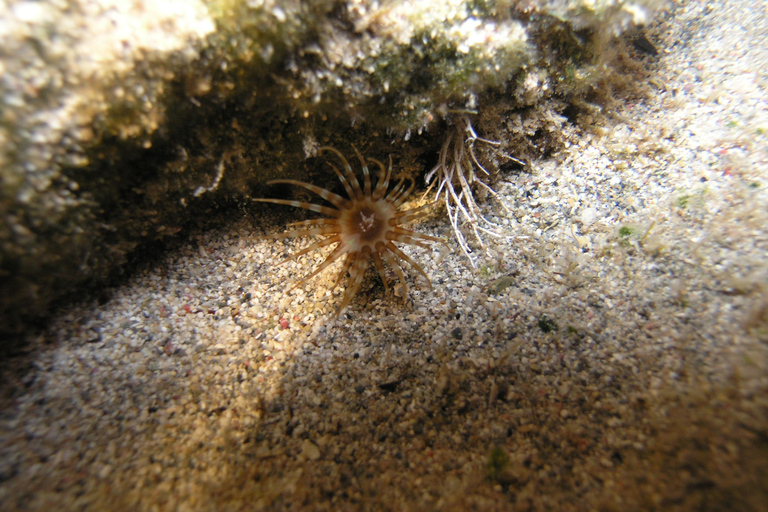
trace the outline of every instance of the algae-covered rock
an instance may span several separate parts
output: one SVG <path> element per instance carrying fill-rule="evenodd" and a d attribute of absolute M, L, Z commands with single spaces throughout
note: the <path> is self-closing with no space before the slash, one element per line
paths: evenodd
<path fill-rule="evenodd" d="M 0 322 L 3 332 L 21 330 L 26 320 L 44 315 L 51 301 L 86 281 L 103 279 L 115 264 L 120 264 L 136 241 L 110 214 L 113 206 L 108 199 L 141 182 L 141 176 L 156 170 L 136 169 L 119 176 L 101 171 L 112 162 L 125 160 L 126 154 L 114 150 L 110 140 L 122 140 L 132 153 L 151 146 L 153 134 L 165 123 L 164 106 L 171 69 L 165 60 L 172 56 L 174 66 L 189 66 L 198 55 L 193 45 L 216 28 L 203 4 L 191 2 L 39 2 L 7 2 L 0 6 L 0 233 Z"/>
<path fill-rule="evenodd" d="M 481 124 L 505 139 L 505 149 L 533 159 L 556 149 L 563 110 L 589 102 L 613 68 L 602 58 L 605 42 L 635 22 L 648 21 L 658 1 L 429 1 L 400 2 L 293 0 L 168 0 L 160 2 L 101 0 L 10 2 L 0 7 L 0 265 L 0 321 L 4 333 L 22 333 L 31 322 L 45 315 L 54 300 L 87 284 L 100 284 L 130 258 L 219 212 L 243 205 L 262 182 L 278 175 L 306 176 L 319 144 L 355 145 L 378 157 L 397 151 L 403 164 L 420 173 L 442 144 L 441 131 L 454 115 L 477 113 Z"/>

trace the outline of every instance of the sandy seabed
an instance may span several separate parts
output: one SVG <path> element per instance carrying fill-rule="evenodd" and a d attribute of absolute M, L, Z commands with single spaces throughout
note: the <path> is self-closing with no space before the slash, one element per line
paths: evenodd
<path fill-rule="evenodd" d="M 506 236 L 490 239 L 476 270 L 458 250 L 406 250 L 430 275 L 431 291 L 419 278 L 385 296 L 381 282 L 371 278 L 339 320 L 333 318 L 342 290 L 330 290 L 336 274 L 328 271 L 288 294 L 288 285 L 323 260 L 318 253 L 278 266 L 283 257 L 312 242 L 306 239 L 280 241 L 251 238 L 281 230 L 282 220 L 267 209 L 201 236 L 115 290 L 106 304 L 78 304 L 63 312 L 33 344 L 39 345 L 21 395 L 0 413 L 0 507 L 4 510 L 75 509 L 118 510 L 764 510 L 768 499 L 768 70 L 768 5 L 764 2 L 721 2 L 687 2 L 645 32 L 661 51 L 651 64 L 653 93 L 645 101 L 625 106 L 602 134 L 573 133 L 571 146 L 552 160 L 537 162 L 532 173 L 507 175 L 497 189 L 504 205 L 489 200 L 486 214 Z M 449 222 L 439 213 L 415 225 L 420 232 L 451 238 Z"/>

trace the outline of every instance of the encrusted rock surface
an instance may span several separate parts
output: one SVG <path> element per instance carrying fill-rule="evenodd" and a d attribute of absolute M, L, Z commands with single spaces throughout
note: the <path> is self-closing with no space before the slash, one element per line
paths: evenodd
<path fill-rule="evenodd" d="M 559 148 L 560 113 L 581 117 L 611 100 L 611 81 L 632 70 L 615 60 L 621 49 L 605 43 L 633 23 L 647 21 L 658 2 L 650 0 L 631 2 L 436 2 L 218 1 L 121 2 L 113 0 L 82 0 L 74 2 L 13 2 L 0 7 L 0 102 L 2 109 L 0 128 L 0 321 L 4 334 L 18 334 L 47 312 L 53 301 L 87 284 L 101 284 L 130 258 L 162 245 L 180 231 L 214 219 L 228 219 L 260 183 L 279 174 L 306 175 L 318 144 L 356 144 L 377 154 L 399 150 L 412 171 L 421 173 L 439 148 L 444 124 L 457 112 L 478 111 L 487 130 L 498 132 L 500 114 L 520 122 L 507 133 L 505 150 L 528 160 Z"/>

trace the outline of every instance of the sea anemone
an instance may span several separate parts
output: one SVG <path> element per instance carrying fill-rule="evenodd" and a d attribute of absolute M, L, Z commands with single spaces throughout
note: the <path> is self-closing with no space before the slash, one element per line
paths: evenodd
<path fill-rule="evenodd" d="M 362 166 L 363 180 L 362 187 L 346 158 L 336 149 L 322 146 L 318 151 L 329 151 L 337 155 L 343 165 L 343 173 L 334 165 L 330 164 L 345 189 L 348 199 L 327 190 L 309 183 L 288 179 L 270 180 L 267 184 L 289 184 L 304 188 L 316 194 L 334 207 L 326 206 L 300 201 L 280 199 L 254 198 L 254 201 L 292 206 L 323 214 L 328 217 L 295 222 L 287 225 L 298 229 L 268 236 L 277 239 L 302 236 L 321 235 L 325 238 L 295 253 L 283 262 L 294 260 L 307 253 L 334 244 L 338 244 L 315 270 L 295 283 L 291 289 L 302 285 L 346 254 L 346 258 L 333 286 L 335 288 L 349 270 L 349 280 L 336 316 L 347 307 L 360 288 L 371 258 L 388 293 L 389 289 L 384 271 L 383 260 L 393 270 L 407 293 L 407 284 L 399 260 L 403 260 L 424 277 L 430 290 L 432 285 L 426 273 L 415 261 L 396 246 L 395 242 L 427 248 L 431 247 L 424 242 L 439 242 L 445 244 L 443 239 L 419 233 L 399 226 L 424 216 L 430 204 L 400 212 L 399 207 L 408 199 L 416 183 L 410 178 L 410 185 L 406 188 L 404 177 L 389 191 L 392 168 L 391 156 L 388 169 L 378 160 L 368 158 L 381 169 L 376 187 L 372 189 L 371 177 L 364 157 L 355 149 L 356 154 Z"/>
<path fill-rule="evenodd" d="M 459 247 L 469 260 L 473 268 L 477 267 L 477 257 L 472 256 L 473 251 L 461 229 L 462 224 L 467 225 L 472 231 L 481 249 L 487 250 L 480 233 L 503 238 L 502 227 L 492 222 L 482 215 L 481 210 L 474 198 L 473 187 L 484 190 L 496 198 L 507 213 L 508 209 L 499 196 L 484 180 L 490 179 L 491 175 L 479 161 L 475 152 L 474 143 L 479 142 L 492 146 L 499 146 L 500 142 L 485 139 L 477 136 L 468 117 L 464 114 L 455 120 L 441 149 L 437 165 L 427 173 L 425 180 L 430 186 L 429 190 L 437 183 L 438 187 L 435 196 L 435 202 L 443 201 Z M 519 164 L 525 164 L 519 160 L 503 153 L 502 156 Z M 480 169 L 485 177 L 475 172 L 475 168 Z"/>

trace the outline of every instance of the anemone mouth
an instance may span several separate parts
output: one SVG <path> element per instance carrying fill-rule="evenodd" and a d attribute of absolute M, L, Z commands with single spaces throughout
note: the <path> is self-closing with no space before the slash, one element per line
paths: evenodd
<path fill-rule="evenodd" d="M 271 180 L 268 184 L 282 183 L 301 187 L 316 194 L 329 203 L 332 207 L 306 202 L 281 199 L 254 198 L 253 201 L 285 205 L 301 208 L 323 214 L 327 217 L 296 222 L 288 225 L 295 228 L 284 233 L 269 235 L 270 239 L 318 235 L 325 238 L 289 256 L 284 262 L 296 259 L 306 253 L 336 244 L 334 248 L 317 268 L 294 284 L 291 290 L 305 283 L 346 255 L 333 289 L 349 271 L 349 280 L 336 316 L 347 307 L 359 290 L 366 270 L 372 259 L 388 294 L 389 288 L 384 271 L 384 262 L 392 269 L 407 293 L 407 284 L 400 261 L 404 261 L 425 278 L 427 285 L 431 289 L 431 283 L 425 271 L 411 258 L 396 246 L 395 242 L 429 249 L 427 242 L 438 242 L 448 247 L 443 239 L 400 227 L 401 225 L 423 217 L 429 204 L 409 210 L 398 210 L 416 187 L 413 179 L 407 188 L 403 179 L 390 189 L 390 180 L 392 172 L 392 157 L 387 168 L 378 160 L 368 159 L 380 169 L 377 185 L 372 187 L 368 164 L 363 156 L 355 149 L 356 156 L 360 162 L 363 176 L 362 186 L 342 152 L 330 147 L 322 147 L 318 150 L 332 152 L 341 160 L 343 172 L 329 162 L 345 189 L 347 198 L 309 183 L 289 179 Z"/>
<path fill-rule="evenodd" d="M 373 201 L 355 202 L 349 210 L 344 211 L 339 219 L 342 227 L 342 236 L 357 237 L 360 243 L 375 249 L 376 241 L 386 241 L 386 233 L 390 227 L 390 221 L 393 220 L 396 212 L 389 203 L 383 200 Z"/>

